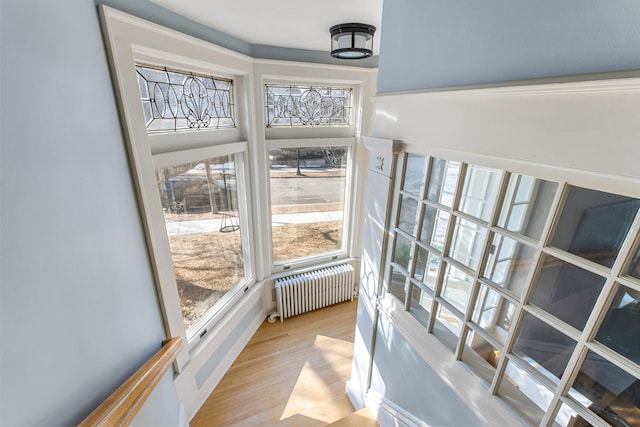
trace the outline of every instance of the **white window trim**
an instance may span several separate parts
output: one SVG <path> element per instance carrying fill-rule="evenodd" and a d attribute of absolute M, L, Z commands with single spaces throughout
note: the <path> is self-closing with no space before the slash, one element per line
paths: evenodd
<path fill-rule="evenodd" d="M 121 120 L 124 126 L 132 171 L 138 188 L 138 197 L 146 230 L 147 241 L 168 336 L 181 337 L 185 343 L 189 341 L 184 326 L 173 270 L 155 175 L 154 155 L 158 156 L 156 161 L 171 158 L 180 158 L 179 154 L 169 153 L 173 150 L 201 149 L 207 146 L 211 147 L 210 153 L 225 152 L 226 148 L 215 149 L 218 145 L 233 142 L 241 142 L 242 133 L 247 133 L 245 115 L 248 89 L 241 89 L 252 69 L 252 59 L 242 55 L 148 22 L 111 8 L 101 5 L 101 17 L 114 83 L 117 93 Z M 237 128 L 230 131 L 213 129 L 173 132 L 166 134 L 148 134 L 145 125 L 135 68 L 136 63 L 154 64 L 210 74 L 233 79 L 234 83 Z M 176 358 L 176 367 L 180 371 L 188 364 L 193 345 L 186 345 Z"/>

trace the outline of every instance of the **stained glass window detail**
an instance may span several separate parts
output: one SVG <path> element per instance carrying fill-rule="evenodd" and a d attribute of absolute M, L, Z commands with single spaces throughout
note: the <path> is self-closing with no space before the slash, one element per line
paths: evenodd
<path fill-rule="evenodd" d="M 266 84 L 265 89 L 266 111 L 266 121 L 267 127 L 321 126 L 348 126 L 351 122 L 351 108 L 352 88 L 344 88 L 311 86 Z"/>
<path fill-rule="evenodd" d="M 233 94 L 233 82 L 227 79 L 162 68 L 155 68 L 136 64 L 136 71 L 147 131 L 151 133 L 155 132 L 176 131 L 195 129 L 212 129 L 235 128 Z"/>

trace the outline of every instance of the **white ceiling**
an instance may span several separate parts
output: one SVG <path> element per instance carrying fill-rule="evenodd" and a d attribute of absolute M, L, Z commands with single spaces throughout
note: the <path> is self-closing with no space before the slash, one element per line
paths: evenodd
<path fill-rule="evenodd" d="M 330 39 L 329 28 L 337 23 L 358 22 L 374 25 L 377 29 L 374 39 L 374 54 L 378 55 L 383 0 L 209 0 L 151 0 L 156 3 L 183 16 L 253 44 L 323 51 L 330 51 Z"/>

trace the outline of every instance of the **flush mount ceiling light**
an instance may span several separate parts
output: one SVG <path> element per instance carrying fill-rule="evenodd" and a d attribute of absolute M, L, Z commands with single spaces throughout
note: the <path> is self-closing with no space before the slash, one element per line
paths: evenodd
<path fill-rule="evenodd" d="M 369 57 L 373 55 L 373 37 L 376 29 L 374 26 L 360 23 L 348 23 L 336 25 L 330 28 L 331 40 L 332 40 L 331 55 L 334 57 L 344 59 L 360 59 Z"/>

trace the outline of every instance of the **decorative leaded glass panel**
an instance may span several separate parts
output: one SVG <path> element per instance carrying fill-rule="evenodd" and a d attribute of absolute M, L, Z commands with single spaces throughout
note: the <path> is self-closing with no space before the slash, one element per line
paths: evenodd
<path fill-rule="evenodd" d="M 348 88 L 322 87 L 294 85 L 284 85 L 266 84 L 265 89 L 266 113 L 266 127 L 320 126 L 350 126 L 352 89 Z"/>
<path fill-rule="evenodd" d="M 233 96 L 232 92 L 233 84 L 231 80 L 162 68 L 153 68 L 148 66 L 136 65 L 137 76 L 147 131 L 151 133 L 155 132 L 210 128 L 210 129 L 231 128 L 235 127 Z"/>

